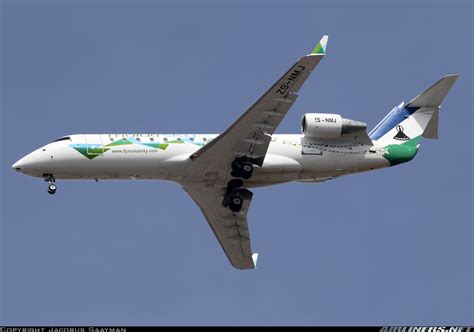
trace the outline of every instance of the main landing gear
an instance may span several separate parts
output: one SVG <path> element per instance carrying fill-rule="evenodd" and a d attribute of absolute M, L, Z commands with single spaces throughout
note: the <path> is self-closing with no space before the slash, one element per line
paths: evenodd
<path fill-rule="evenodd" d="M 249 179 L 252 175 L 254 167 L 247 156 L 237 157 L 231 164 L 232 169 L 231 174 L 235 179 L 230 180 L 227 185 L 226 192 L 223 199 L 222 204 L 224 207 L 228 207 L 232 212 L 239 212 L 241 209 L 245 199 L 251 200 L 253 193 L 247 189 L 241 188 L 244 184 L 244 181 L 241 179 Z"/>
<path fill-rule="evenodd" d="M 239 157 L 241 158 L 236 158 L 232 163 L 231 168 L 232 166 L 232 170 L 231 175 L 237 178 L 249 179 L 252 175 L 253 171 L 253 165 L 249 160 L 247 157 Z"/>
<path fill-rule="evenodd" d="M 52 195 L 53 194 L 55 194 L 57 187 L 55 183 L 55 179 L 53 175 L 46 175 L 44 180 L 48 182 L 48 193 Z"/>
<path fill-rule="evenodd" d="M 247 189 L 243 189 L 243 188 L 238 189 L 230 187 L 227 187 L 226 193 L 222 202 L 223 207 L 227 207 L 233 212 L 238 212 L 241 210 L 243 203 L 245 199 L 251 199 L 252 195 L 253 195 L 252 192 Z"/>

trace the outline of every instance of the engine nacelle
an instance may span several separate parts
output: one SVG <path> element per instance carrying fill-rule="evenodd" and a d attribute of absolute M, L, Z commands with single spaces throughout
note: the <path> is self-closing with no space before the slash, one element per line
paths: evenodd
<path fill-rule="evenodd" d="M 342 134 L 351 133 L 362 130 L 366 130 L 367 124 L 357 121 L 346 119 L 337 114 L 311 113 L 306 113 L 302 119 L 302 134 L 305 136 L 317 138 L 339 138 Z"/>

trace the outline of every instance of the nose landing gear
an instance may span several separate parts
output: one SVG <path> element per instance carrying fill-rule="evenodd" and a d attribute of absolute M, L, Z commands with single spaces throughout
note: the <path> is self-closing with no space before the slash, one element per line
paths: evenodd
<path fill-rule="evenodd" d="M 55 194 L 57 187 L 55 183 L 55 179 L 53 175 L 46 175 L 44 180 L 48 182 L 48 193 L 52 195 L 53 194 Z"/>
<path fill-rule="evenodd" d="M 54 184 L 52 183 L 48 185 L 48 193 L 50 194 L 54 194 L 56 192 L 57 186 Z"/>

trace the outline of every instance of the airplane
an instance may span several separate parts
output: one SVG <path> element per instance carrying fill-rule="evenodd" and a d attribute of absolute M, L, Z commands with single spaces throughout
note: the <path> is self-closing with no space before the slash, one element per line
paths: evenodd
<path fill-rule="evenodd" d="M 48 183 L 48 194 L 54 194 L 57 190 L 56 179 L 103 180 L 130 179 L 153 179 L 177 182 L 189 195 L 199 207 L 230 262 L 236 269 L 253 269 L 257 267 L 258 253 L 252 253 L 247 215 L 253 195 L 252 188 L 290 182 L 317 183 L 346 175 L 394 166 L 412 160 L 418 152 L 421 138 L 438 139 L 438 121 L 440 105 L 459 76 L 455 74 L 445 76 L 423 92 L 407 102 L 403 102 L 396 106 L 367 134 L 367 123 L 344 118 L 340 114 L 310 113 L 302 115 L 301 134 L 273 134 L 297 98 L 297 93 L 312 71 L 326 54 L 328 36 L 324 35 L 311 53 L 301 58 L 282 75 L 261 97 L 226 130 L 219 134 L 77 134 L 61 137 L 25 156 L 12 165 L 12 169 L 27 175 L 45 179 Z"/>

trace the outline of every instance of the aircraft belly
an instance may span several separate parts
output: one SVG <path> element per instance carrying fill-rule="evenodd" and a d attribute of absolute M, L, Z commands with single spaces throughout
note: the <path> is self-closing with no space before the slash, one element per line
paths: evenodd
<path fill-rule="evenodd" d="M 254 183 L 260 183 L 258 184 L 268 183 L 270 184 L 276 182 L 280 183 L 283 182 L 293 181 L 299 178 L 299 175 L 303 169 L 300 163 L 294 159 L 287 156 L 270 154 L 267 154 L 264 160 L 262 167 L 253 169 L 255 170 L 251 179 L 246 182 L 251 186 Z"/>
<path fill-rule="evenodd" d="M 300 179 L 315 179 L 333 177 L 349 174 L 362 172 L 386 167 L 389 165 L 386 159 L 378 155 L 374 155 L 365 153 L 360 155 L 352 154 L 347 154 L 340 152 L 328 152 L 321 155 L 304 156 L 302 162 L 304 169 L 301 173 Z"/>

